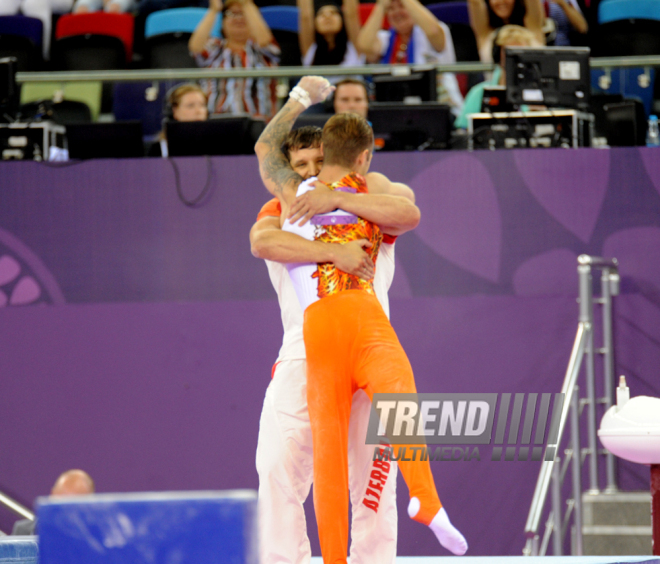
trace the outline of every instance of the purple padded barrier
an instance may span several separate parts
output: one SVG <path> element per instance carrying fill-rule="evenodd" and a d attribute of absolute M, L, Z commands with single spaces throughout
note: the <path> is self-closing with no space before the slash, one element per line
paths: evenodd
<path fill-rule="evenodd" d="M 11 162 L 0 164 L 0 471 L 0 489 L 27 505 L 49 490 L 59 471 L 81 466 L 95 478 L 100 492 L 257 488 L 254 456 L 261 403 L 281 337 L 278 309 L 263 263 L 251 256 L 247 233 L 268 193 L 260 186 L 255 157 L 177 159 L 184 194 L 191 199 L 204 187 L 210 170 L 211 196 L 201 208 L 190 209 L 177 200 L 172 163 L 161 159 L 90 161 L 63 167 Z M 422 213 L 422 225 L 397 241 L 397 272 L 391 292 L 393 323 L 412 362 L 420 392 L 557 392 L 560 387 L 577 324 L 577 254 L 614 255 L 621 263 L 622 295 L 615 299 L 616 371 L 627 375 L 633 395 L 659 395 L 660 333 L 660 160 L 657 149 L 632 148 L 458 153 L 441 152 L 376 155 L 373 168 L 414 187 Z M 524 541 L 522 532 L 538 470 L 535 462 L 490 462 L 490 447 L 481 449 L 481 461 L 432 462 L 440 496 L 454 522 L 467 535 L 472 555 L 520 554 Z M 432 534 L 405 516 L 406 488 L 401 484 L 399 553 L 411 555 L 440 554 Z M 620 463 L 623 489 L 647 489 L 646 469 Z M 13 518 L 2 512 L 0 529 L 9 530 Z M 319 554 L 313 520 L 309 520 L 313 547 Z"/>

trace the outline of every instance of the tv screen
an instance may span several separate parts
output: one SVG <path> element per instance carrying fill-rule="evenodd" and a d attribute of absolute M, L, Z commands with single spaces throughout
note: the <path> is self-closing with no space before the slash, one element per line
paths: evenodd
<path fill-rule="evenodd" d="M 540 48 L 518 47 L 505 47 L 506 57 L 505 63 L 506 75 L 507 101 L 515 105 L 542 105 L 548 107 L 560 107 L 574 109 L 586 109 L 589 103 L 590 87 L 589 47 L 548 47 Z"/>
<path fill-rule="evenodd" d="M 430 69 L 421 71 L 415 71 L 405 74 L 393 74 L 373 75 L 373 81 L 375 92 L 375 100 L 378 102 L 411 102 L 415 103 L 437 101 L 437 91 L 436 72 L 434 68 Z"/>
<path fill-rule="evenodd" d="M 372 125 L 377 146 L 379 142 L 384 144 L 383 149 L 388 150 L 409 150 L 442 149 L 446 148 L 450 138 L 453 121 L 449 106 L 433 102 L 429 103 L 411 105 L 407 104 L 372 104 L 369 110 L 368 118 Z"/>
<path fill-rule="evenodd" d="M 254 154 L 255 132 L 255 126 L 264 124 L 247 116 L 218 116 L 207 121 L 185 122 L 170 121 L 166 122 L 166 133 L 168 145 L 168 152 L 170 156 L 223 155 L 241 155 Z"/>
<path fill-rule="evenodd" d="M 75 159 L 110 158 L 131 158 L 144 156 L 144 147 L 142 139 L 142 122 L 135 120 L 104 123 L 71 123 L 66 126 L 66 135 L 70 158 Z"/>

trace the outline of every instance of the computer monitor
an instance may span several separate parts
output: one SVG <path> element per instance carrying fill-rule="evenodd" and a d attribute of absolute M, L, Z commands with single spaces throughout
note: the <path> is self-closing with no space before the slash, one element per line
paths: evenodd
<path fill-rule="evenodd" d="M 434 68 L 421 71 L 415 71 L 405 74 L 388 74 L 374 75 L 373 80 L 376 102 L 411 102 L 415 103 L 424 102 L 428 102 L 437 100 L 437 89 L 436 72 Z"/>
<path fill-rule="evenodd" d="M 516 105 L 543 105 L 547 107 L 561 107 L 571 109 L 586 109 L 589 103 L 590 87 L 589 47 L 546 47 L 540 48 L 518 47 L 505 47 L 506 59 L 505 63 L 506 75 L 507 101 Z"/>
<path fill-rule="evenodd" d="M 481 110 L 482 113 L 509 112 L 515 111 L 514 110 L 513 104 L 508 103 L 506 99 L 506 87 L 497 85 L 498 86 L 484 86 Z"/>
<path fill-rule="evenodd" d="M 17 61 L 16 57 L 0 58 L 0 122 L 7 121 L 7 115 L 11 120 L 18 109 L 19 97 L 19 89 L 16 83 L 15 77 L 17 70 Z"/>
<path fill-rule="evenodd" d="M 382 143 L 385 150 L 408 150 L 443 149 L 447 147 L 450 138 L 453 121 L 449 106 L 437 103 L 428 103 L 412 105 L 404 104 L 379 104 L 375 103 L 370 106 L 368 118 L 371 123 L 377 143 Z"/>
<path fill-rule="evenodd" d="M 215 116 L 207 121 L 181 122 L 171 120 L 166 123 L 166 132 L 169 156 L 222 155 L 243 155 L 254 154 L 254 144 L 256 140 L 253 134 L 256 125 L 262 125 L 264 122 L 258 122 L 249 116 Z"/>
<path fill-rule="evenodd" d="M 293 129 L 297 129 L 301 127 L 308 126 L 313 126 L 323 128 L 325 124 L 335 113 L 309 113 L 311 114 L 302 113 L 296 120 L 293 126 Z"/>
<path fill-rule="evenodd" d="M 66 129 L 67 144 L 70 158 L 75 159 L 110 158 L 131 158 L 144 156 L 144 147 L 142 137 L 142 122 L 135 120 L 104 123 L 87 123 L 67 124 Z"/>

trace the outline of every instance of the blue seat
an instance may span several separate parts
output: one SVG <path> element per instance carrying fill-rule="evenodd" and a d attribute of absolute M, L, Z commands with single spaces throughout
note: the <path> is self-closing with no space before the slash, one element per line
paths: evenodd
<path fill-rule="evenodd" d="M 145 38 L 166 34 L 183 33 L 192 33 L 207 12 L 205 8 L 190 7 L 186 8 L 178 8 L 163 10 L 152 13 L 146 18 L 145 27 Z M 220 37 L 221 21 L 221 16 L 219 15 L 212 31 L 213 36 Z"/>
<path fill-rule="evenodd" d="M 13 57 L 17 58 L 17 70 L 20 72 L 39 71 L 43 65 L 42 52 L 42 41 L 43 25 L 40 19 L 19 15 L 14 16 L 0 16 L 0 58 Z"/>
<path fill-rule="evenodd" d="M 660 20 L 660 0 L 604 0 L 600 2 L 598 9 L 598 20 L 599 24 L 609 23 L 609 22 L 633 19 Z"/>
<path fill-rule="evenodd" d="M 41 49 L 43 41 L 43 24 L 41 20 L 34 18 L 21 15 L 15 15 L 13 16 L 0 16 L 0 35 L 7 34 L 29 38 L 28 39 L 36 46 Z"/>
<path fill-rule="evenodd" d="M 267 6 L 260 9 L 261 14 L 271 30 L 279 30 L 297 33 L 298 31 L 298 9 L 294 6 Z"/>
<path fill-rule="evenodd" d="M 459 24 L 470 25 L 467 6 L 467 2 L 461 1 L 451 1 L 427 5 L 427 8 L 442 22 L 448 24 Z"/>
<path fill-rule="evenodd" d="M 0 564 L 38 564 L 39 560 L 38 558 L 39 554 L 38 548 L 37 537 L 11 536 L 4 536 L 0 538 Z"/>
<path fill-rule="evenodd" d="M 628 68 L 624 69 L 612 69 L 610 75 L 611 79 L 611 83 L 608 89 L 601 88 L 599 81 L 600 77 L 604 75 L 606 71 L 599 69 L 591 69 L 591 84 L 593 93 L 614 94 L 620 94 L 627 98 L 633 98 L 642 102 L 647 116 L 651 113 L 651 108 L 653 100 L 655 73 L 655 69 L 650 69 L 650 84 L 645 87 L 640 86 L 638 79 L 640 75 L 644 74 L 644 68 Z"/>
<path fill-rule="evenodd" d="M 149 82 L 138 82 L 134 83 L 117 83 L 114 88 L 113 103 L 112 111 L 117 121 L 141 120 L 144 137 L 149 139 L 156 135 L 161 129 L 162 118 L 166 89 L 166 85 L 160 84 L 155 95 L 147 96 L 148 89 L 154 86 Z"/>

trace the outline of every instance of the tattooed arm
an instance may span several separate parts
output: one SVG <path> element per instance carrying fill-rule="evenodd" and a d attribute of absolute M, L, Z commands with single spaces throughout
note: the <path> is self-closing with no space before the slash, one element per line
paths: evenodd
<path fill-rule="evenodd" d="M 303 178 L 292 169 L 286 157 L 281 151 L 281 147 L 292 127 L 296 119 L 306 108 L 302 103 L 290 97 L 283 107 L 269 123 L 260 136 L 255 146 L 255 152 L 258 158 L 261 177 L 268 191 L 279 199 L 282 205 L 288 207 L 294 200 L 298 186 Z M 307 92 L 312 104 L 318 103 L 324 100 L 333 89 L 327 80 L 321 77 L 307 76 L 302 78 L 298 86 Z"/>

